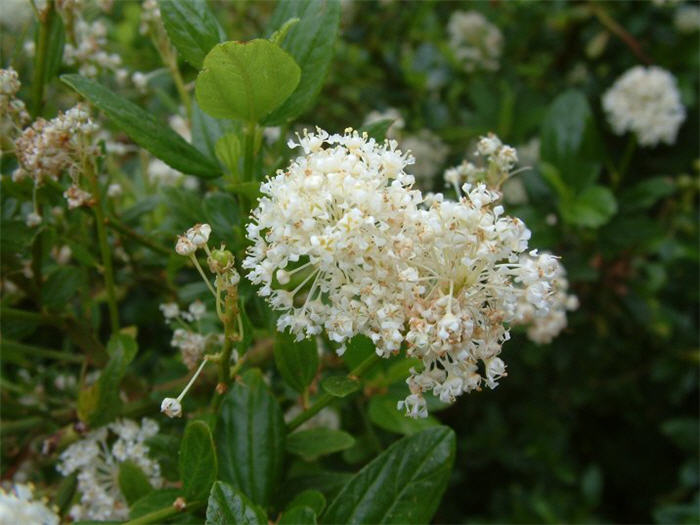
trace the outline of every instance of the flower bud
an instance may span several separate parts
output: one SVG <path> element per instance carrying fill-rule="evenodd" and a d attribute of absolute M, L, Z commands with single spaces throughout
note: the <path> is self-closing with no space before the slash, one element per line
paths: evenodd
<path fill-rule="evenodd" d="M 191 240 L 184 236 L 179 236 L 176 245 L 175 249 L 178 254 L 183 256 L 187 256 L 192 254 L 196 251 L 197 247 Z"/>
<path fill-rule="evenodd" d="M 162 401 L 161 408 L 161 412 L 167 416 L 171 418 L 178 417 L 182 417 L 182 408 L 181 404 L 177 399 L 173 398 L 166 398 Z"/>
<path fill-rule="evenodd" d="M 202 248 L 207 244 L 209 237 L 211 233 L 211 225 L 204 223 L 206 224 L 197 224 L 192 227 L 185 232 L 185 237 L 190 241 L 198 248 Z"/>
<path fill-rule="evenodd" d="M 210 269 L 213 273 L 222 274 L 234 267 L 235 256 L 222 245 L 221 248 L 213 250 L 207 260 Z"/>

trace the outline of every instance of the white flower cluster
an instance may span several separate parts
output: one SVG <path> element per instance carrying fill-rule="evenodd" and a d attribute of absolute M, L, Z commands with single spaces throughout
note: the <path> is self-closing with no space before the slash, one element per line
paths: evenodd
<path fill-rule="evenodd" d="M 623 74 L 603 96 L 602 105 L 611 126 L 616 134 L 621 135 L 629 131 L 635 134 L 640 146 L 654 146 L 661 142 L 674 144 L 680 126 L 685 119 L 685 109 L 682 103 L 675 79 L 667 70 L 654 66 L 647 67 L 635 66 Z"/>
<path fill-rule="evenodd" d="M 0 487 L 0 523 L 7 524 L 25 524 L 48 525 L 59 525 L 59 518 L 56 512 L 48 507 L 45 501 L 39 500 L 34 498 L 32 485 L 23 484 L 14 484 L 11 490 L 7 491 Z"/>
<path fill-rule="evenodd" d="M 462 65 L 465 71 L 470 72 L 480 69 L 494 71 L 499 68 L 499 60 L 503 45 L 503 38 L 499 29 L 491 23 L 481 14 L 475 11 L 455 11 L 451 16 L 448 24 L 449 44 L 456 58 Z"/>
<path fill-rule="evenodd" d="M 15 142 L 17 160 L 20 166 L 13 174 L 13 181 L 30 176 L 39 187 L 48 179 L 57 180 L 63 171 L 68 171 L 74 180 L 79 176 L 82 162 L 86 157 L 97 153 L 92 139 L 98 127 L 90 118 L 88 113 L 82 106 L 78 105 L 49 121 L 39 118 L 29 127 L 25 129 Z"/>
<path fill-rule="evenodd" d="M 494 388 L 506 367 L 498 355 L 509 334 L 507 325 L 517 320 L 519 305 L 526 302 L 537 316 L 549 313 L 559 266 L 555 257 L 528 250 L 529 231 L 521 220 L 504 215 L 499 192 L 488 189 L 485 184 L 463 184 L 464 196 L 457 202 L 445 200 L 441 193 L 426 198 L 412 187 L 413 177 L 403 171 L 414 159 L 396 149 L 394 140 L 381 145 L 348 129 L 343 135 L 329 135 L 320 129 L 289 144 L 302 147 L 305 153 L 261 186 L 263 195 L 248 227 L 248 237 L 252 242 L 243 266 L 273 308 L 282 311 L 277 329 L 289 328 L 299 339 L 325 330 L 331 339 L 341 344 L 358 333 L 372 338 L 379 355 L 387 357 L 406 345 L 408 355 L 421 358 L 423 366 L 407 379 L 412 394 L 399 405 L 415 418 L 427 414 L 423 392 L 431 391 L 445 402 L 485 385 Z M 516 152 L 493 136 L 483 138 L 478 150 L 497 168 L 508 171 L 517 160 Z"/>
<path fill-rule="evenodd" d="M 202 319 L 206 313 L 206 307 L 203 302 L 197 300 L 190 304 L 187 311 L 182 311 L 175 302 L 161 304 L 159 307 L 164 317 L 168 323 L 180 325 L 174 330 L 171 345 L 175 348 L 180 350 L 184 364 L 191 370 L 195 368 L 202 358 L 209 344 L 215 344 L 219 346 L 223 343 L 223 334 L 211 334 L 204 335 L 198 332 L 190 323 L 196 323 Z"/>
<path fill-rule="evenodd" d="M 30 118 L 23 101 L 19 100 L 16 95 L 21 86 L 17 72 L 11 68 L 6 69 L 0 69 L 0 113 L 2 116 L 2 127 L 0 131 L 6 132 L 5 128 L 7 124 L 19 128 L 28 122 Z"/>
<path fill-rule="evenodd" d="M 67 65 L 78 66 L 80 74 L 89 77 L 95 77 L 102 71 L 108 71 L 117 72 L 122 64 L 121 55 L 114 53 L 107 53 L 104 49 L 107 44 L 107 28 L 101 20 L 87 21 L 79 16 L 73 25 L 75 44 L 69 42 L 65 44 L 63 59 Z"/>
<path fill-rule="evenodd" d="M 159 464 L 148 456 L 149 450 L 146 441 L 158 433 L 159 427 L 155 421 L 144 418 L 140 426 L 136 421 L 124 419 L 119 420 L 91 432 L 84 438 L 68 447 L 60 456 L 57 470 L 65 476 L 78 471 L 78 490 L 81 494 L 80 503 L 73 506 L 69 512 L 73 520 L 123 520 L 128 518 L 128 506 L 119 488 L 118 477 L 120 464 L 126 461 L 132 462 L 140 468 L 154 488 L 160 488 L 163 482 Z"/>
<path fill-rule="evenodd" d="M 674 24 L 677 30 L 682 33 L 691 33 L 700 31 L 700 6 L 689 4 L 687 5 L 682 5 L 677 8 L 674 15 Z"/>
<path fill-rule="evenodd" d="M 510 177 L 512 168 L 518 163 L 518 155 L 516 149 L 508 145 L 504 145 L 497 136 L 491 133 L 489 135 L 480 139 L 476 149 L 476 156 L 481 158 L 485 161 L 479 166 L 466 160 L 459 165 L 445 171 L 444 175 L 445 183 L 455 188 L 456 194 L 460 193 L 459 189 L 464 183 L 475 184 L 484 183 L 490 188 L 500 190 L 502 184 Z"/>

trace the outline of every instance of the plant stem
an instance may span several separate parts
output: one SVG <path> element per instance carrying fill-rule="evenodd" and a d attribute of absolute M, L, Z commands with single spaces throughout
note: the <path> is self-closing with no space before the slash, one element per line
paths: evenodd
<path fill-rule="evenodd" d="M 91 160 L 85 163 L 86 168 L 85 172 L 92 185 L 92 192 L 95 202 L 93 209 L 95 214 L 98 239 L 100 249 L 108 301 L 108 305 L 110 317 L 111 329 L 112 333 L 118 332 L 119 328 L 119 318 L 116 297 L 113 267 L 110 248 L 108 242 L 106 230 L 106 220 L 103 208 L 103 202 L 101 198 L 99 185 L 96 174 L 92 165 Z"/>
<path fill-rule="evenodd" d="M 244 167 L 244 181 L 251 181 L 254 179 L 253 174 L 255 151 L 255 143 L 256 125 L 255 121 L 250 121 L 247 126 L 245 137 Z"/>
<path fill-rule="evenodd" d="M 54 15 L 55 16 L 53 0 L 49 0 L 43 15 L 39 20 L 39 30 L 36 51 L 31 95 L 32 101 L 32 118 L 36 118 L 42 109 L 45 83 L 47 55 L 48 50 L 50 26 Z"/>
<path fill-rule="evenodd" d="M 306 421 L 315 415 L 321 410 L 333 402 L 338 397 L 324 393 L 309 407 L 291 421 L 287 426 L 287 431 L 290 432 L 297 428 Z M 348 374 L 348 378 L 355 379 L 362 377 L 368 371 L 379 361 L 379 356 L 374 352 Z"/>
<path fill-rule="evenodd" d="M 636 56 L 646 64 L 651 64 L 652 62 L 643 51 L 639 41 L 637 40 L 608 14 L 606 10 L 592 1 L 589 5 L 592 12 L 598 19 L 603 26 L 623 41 Z"/>
<path fill-rule="evenodd" d="M 77 363 L 82 363 L 84 358 L 81 356 L 64 352 L 32 345 L 29 345 L 6 339 L 4 339 L 0 345 L 3 351 L 14 351 L 23 354 L 28 354 L 35 357 L 42 358 L 59 360 Z"/>
<path fill-rule="evenodd" d="M 105 224 L 110 228 L 124 235 L 150 249 L 156 252 L 167 256 L 174 252 L 161 245 L 158 244 L 133 230 L 119 221 L 115 217 L 105 218 Z"/>
<path fill-rule="evenodd" d="M 124 525 L 145 525 L 153 523 L 162 523 L 169 518 L 174 516 L 184 511 L 171 505 L 167 507 L 154 511 L 134 519 L 125 522 Z M 187 503 L 186 510 L 196 510 L 205 504 L 202 502 Z"/>

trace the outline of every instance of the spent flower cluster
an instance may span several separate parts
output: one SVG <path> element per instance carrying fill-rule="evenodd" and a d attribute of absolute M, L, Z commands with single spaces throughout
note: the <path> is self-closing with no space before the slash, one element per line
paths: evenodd
<path fill-rule="evenodd" d="M 560 265 L 555 257 L 528 249 L 529 230 L 519 218 L 505 216 L 500 193 L 483 182 L 463 184 L 459 201 L 446 200 L 442 194 L 424 196 L 412 187 L 415 179 L 405 171 L 414 159 L 397 149 L 395 140 L 381 144 L 353 130 L 331 135 L 319 128 L 316 133 L 305 133 L 289 146 L 302 148 L 304 153 L 260 187 L 263 195 L 247 229 L 252 244 L 243 263 L 252 282 L 261 286 L 259 292 L 280 313 L 278 329 L 289 329 L 299 339 L 325 331 L 344 350 L 344 342 L 360 333 L 374 341 L 379 356 L 388 357 L 405 347 L 407 355 L 422 359 L 421 370 L 412 369 L 408 382 L 412 394 L 399 405 L 415 418 L 427 415 L 424 392 L 431 391 L 445 402 L 485 385 L 493 388 L 505 373 L 505 365 L 499 357 L 501 346 L 510 336 L 508 326 L 518 320 L 520 304 L 527 304 L 534 316 L 545 316 L 551 311 Z M 500 181 L 517 162 L 517 153 L 492 135 L 481 140 L 478 150 Z"/>

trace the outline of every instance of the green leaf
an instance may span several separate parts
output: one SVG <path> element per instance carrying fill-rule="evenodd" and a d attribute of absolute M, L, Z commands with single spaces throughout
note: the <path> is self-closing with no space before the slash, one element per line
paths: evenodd
<path fill-rule="evenodd" d="M 98 83 L 78 75 L 61 75 L 61 80 L 100 109 L 123 131 L 139 145 L 178 171 L 202 177 L 218 177 L 222 171 L 215 163 L 186 141 L 167 125 L 128 100 L 124 99 Z"/>
<path fill-rule="evenodd" d="M 226 36 L 214 15 L 209 8 L 205 0 L 159 0 L 159 6 L 164 26 L 171 41 L 181 56 L 197 69 L 201 69 L 205 56 L 217 44 L 225 40 Z"/>
<path fill-rule="evenodd" d="M 232 193 L 243 195 L 255 203 L 260 196 L 260 182 L 244 182 L 242 183 L 234 184 L 226 187 L 226 189 Z"/>
<path fill-rule="evenodd" d="M 654 205 L 657 201 L 674 193 L 677 188 L 673 181 L 670 177 L 654 177 L 633 185 L 623 193 L 620 199 L 620 208 L 627 212 L 646 209 Z"/>
<path fill-rule="evenodd" d="M 206 114 L 194 100 L 192 103 L 192 144 L 211 159 L 214 160 L 218 158 L 216 147 L 219 140 L 225 135 L 238 132 L 236 123 L 227 119 L 216 119 Z"/>
<path fill-rule="evenodd" d="M 138 500 L 132 505 L 130 505 L 130 509 L 129 516 L 131 520 L 172 505 L 173 503 L 181 494 L 179 489 L 168 488 L 170 489 L 164 489 L 154 490 Z"/>
<path fill-rule="evenodd" d="M 314 525 L 317 523 L 316 514 L 313 509 L 306 506 L 299 506 L 284 512 L 279 520 L 278 525 Z"/>
<path fill-rule="evenodd" d="M 54 11 L 51 15 L 49 22 L 48 41 L 45 70 L 44 73 L 44 82 L 47 83 L 55 76 L 60 68 L 62 61 L 65 42 L 65 28 L 61 17 Z M 36 49 L 39 49 L 37 44 Z"/>
<path fill-rule="evenodd" d="M 150 493 L 153 489 L 147 477 L 141 468 L 132 461 L 126 460 L 119 465 L 118 481 L 121 492 L 129 505 L 131 505 L 144 496 Z"/>
<path fill-rule="evenodd" d="M 78 414 L 81 420 L 87 422 L 90 426 L 98 427 L 112 420 L 119 412 L 122 403 L 119 394 L 119 386 L 128 366 L 136 355 L 138 348 L 135 340 L 129 335 L 119 333 L 113 335 L 108 342 L 107 351 L 109 358 L 96 383 L 89 388 L 80 392 L 78 399 Z"/>
<path fill-rule="evenodd" d="M 306 461 L 311 461 L 320 456 L 327 455 L 350 448 L 354 445 L 355 441 L 351 435 L 343 431 L 319 427 L 295 432 L 287 436 L 286 445 L 286 450 L 291 453 L 303 457 Z"/>
<path fill-rule="evenodd" d="M 318 350 L 315 340 L 305 339 L 301 341 L 296 341 L 288 333 L 277 332 L 274 347 L 274 355 L 276 366 L 284 380 L 295 390 L 301 393 L 310 385 L 316 374 L 319 364 Z"/>
<path fill-rule="evenodd" d="M 336 375 L 325 378 L 321 383 L 322 389 L 327 393 L 335 397 L 344 397 L 360 389 L 360 385 L 359 381 L 351 379 L 346 376 Z"/>
<path fill-rule="evenodd" d="M 57 310 L 64 309 L 69 302 L 86 283 L 86 277 L 84 271 L 77 267 L 73 266 L 61 266 L 50 273 L 47 280 L 42 286 L 40 291 L 42 304 L 47 308 L 53 310 Z"/>
<path fill-rule="evenodd" d="M 205 500 L 217 476 L 217 465 L 213 439 L 208 426 L 202 421 L 193 421 L 187 425 L 180 448 L 180 456 L 179 460 L 180 474 L 183 484 L 184 497 L 188 501 Z"/>
<path fill-rule="evenodd" d="M 337 38 L 340 18 L 340 2 L 336 0 L 279 0 L 268 25 L 268 34 L 284 26 L 286 22 L 293 18 L 299 18 L 299 22 L 290 29 L 281 45 L 294 58 L 301 68 L 301 77 L 296 89 L 287 100 L 266 119 L 266 125 L 276 125 L 284 123 L 297 117 L 311 106 L 320 91 L 326 76 L 333 55 L 335 42 Z"/>
<path fill-rule="evenodd" d="M 383 119 L 361 127 L 358 131 L 362 132 L 366 132 L 370 138 L 374 138 L 378 143 L 383 143 L 386 137 L 386 135 L 389 129 L 394 122 L 394 119 Z"/>
<path fill-rule="evenodd" d="M 230 173 L 234 175 L 234 179 L 239 179 L 239 160 L 241 157 L 242 150 L 240 141 L 236 133 L 228 133 L 217 140 L 215 147 L 215 154 L 218 160 L 228 169 Z"/>
<path fill-rule="evenodd" d="M 252 502 L 241 492 L 234 487 L 221 481 L 216 481 L 211 489 L 206 512 L 206 525 L 228 525 L 232 524 L 241 525 L 267 525 L 268 521 L 264 511 Z"/>
<path fill-rule="evenodd" d="M 387 396 L 375 396 L 370 399 L 368 414 L 371 421 L 376 425 L 390 432 L 407 435 L 414 434 L 428 428 L 439 425 L 438 420 L 431 416 L 420 419 L 414 419 L 406 416 L 404 412 L 397 409 L 397 402 L 393 397 Z"/>
<path fill-rule="evenodd" d="M 63 478 L 60 483 L 53 498 L 53 504 L 59 509 L 58 513 L 61 515 L 65 514 L 68 510 L 75 494 L 77 487 L 77 478 L 78 472 L 74 472 Z"/>
<path fill-rule="evenodd" d="M 435 427 L 402 439 L 395 443 L 357 473 L 343 488 L 331 503 L 322 518 L 323 523 L 409 523 L 413 524 L 428 523 L 437 508 L 448 481 L 455 454 L 455 436 L 452 430 L 446 427 Z"/>
<path fill-rule="evenodd" d="M 320 491 L 314 490 L 305 490 L 295 496 L 293 500 L 287 505 L 287 509 L 304 506 L 312 509 L 316 515 L 320 515 L 326 505 L 326 499 Z"/>
<path fill-rule="evenodd" d="M 560 203 L 562 216 L 566 222 L 580 226 L 586 227 L 597 228 L 608 222 L 611 217 L 617 212 L 617 204 L 613 194 L 608 188 L 599 185 L 595 185 L 587 188 L 580 194 L 574 197 L 572 201 L 568 202 L 564 201 Z"/>
<path fill-rule="evenodd" d="M 216 118 L 230 118 L 257 122 L 285 101 L 294 90 L 299 82 L 300 70 L 292 57 L 278 46 L 265 39 L 257 39 L 246 42 L 226 42 L 215 46 L 207 55 L 204 61 L 204 67 L 197 77 L 195 88 L 196 98 L 202 110 Z"/>
<path fill-rule="evenodd" d="M 243 376 L 225 396 L 221 404 L 219 420 L 216 427 L 215 439 L 218 453 L 220 478 L 238 488 L 256 503 L 266 507 L 271 499 L 281 478 L 284 455 L 284 440 L 285 428 L 281 410 L 276 400 L 263 380 L 259 370 L 254 369 L 246 372 Z"/>
<path fill-rule="evenodd" d="M 543 121 L 541 131 L 541 160 L 550 164 L 557 168 L 565 184 L 576 193 L 581 191 L 597 180 L 600 170 L 601 147 L 592 112 L 585 96 L 578 90 L 569 90 L 556 98 L 551 105 Z"/>

